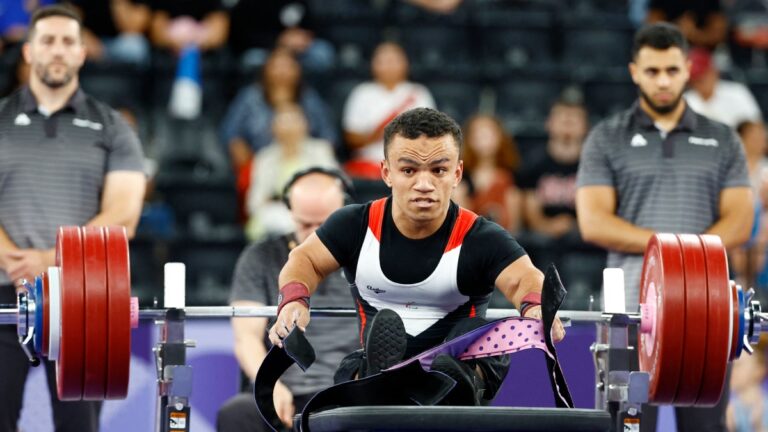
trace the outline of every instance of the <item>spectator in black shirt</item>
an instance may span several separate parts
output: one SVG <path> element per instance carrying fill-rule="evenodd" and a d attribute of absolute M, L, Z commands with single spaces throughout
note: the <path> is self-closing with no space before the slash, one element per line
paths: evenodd
<path fill-rule="evenodd" d="M 520 237 L 521 243 L 529 250 L 538 266 L 543 267 L 554 261 L 570 293 L 566 307 L 577 309 L 587 308 L 590 294 L 595 294 L 592 290 L 600 286 L 601 271 L 604 266 L 604 253 L 582 240 L 577 227 L 575 206 L 576 178 L 582 144 L 588 131 L 588 119 L 586 110 L 579 100 L 564 97 L 552 106 L 546 124 L 549 135 L 547 145 L 530 156 L 518 176 L 518 183 L 523 192 L 523 216 L 528 232 Z M 587 250 L 594 254 L 584 254 Z"/>

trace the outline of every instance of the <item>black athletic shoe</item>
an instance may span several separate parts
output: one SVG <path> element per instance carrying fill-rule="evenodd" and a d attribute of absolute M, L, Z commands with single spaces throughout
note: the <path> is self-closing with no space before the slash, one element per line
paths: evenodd
<path fill-rule="evenodd" d="M 365 371 L 360 375 L 367 376 L 375 374 L 396 364 L 402 360 L 406 350 L 407 342 L 407 336 L 401 317 L 395 312 L 388 309 L 382 309 L 372 319 L 365 345 Z"/>
<path fill-rule="evenodd" d="M 448 354 L 444 353 L 436 356 L 431 365 L 431 370 L 440 372 L 447 375 L 456 381 L 456 385 L 445 398 L 441 403 L 445 405 L 464 405 L 475 406 L 481 404 L 478 394 L 478 386 L 475 384 L 480 380 L 470 366 L 456 359 Z"/>

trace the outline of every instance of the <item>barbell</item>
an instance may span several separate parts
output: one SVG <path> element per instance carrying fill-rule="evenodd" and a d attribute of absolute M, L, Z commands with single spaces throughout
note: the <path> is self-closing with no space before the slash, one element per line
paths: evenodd
<path fill-rule="evenodd" d="M 0 308 L 0 324 L 16 324 L 20 342 L 30 359 L 47 358 L 56 362 L 57 393 L 61 400 L 96 400 L 125 398 L 128 390 L 131 328 L 138 326 L 139 319 L 163 319 L 166 309 L 139 309 L 137 299 L 131 297 L 128 241 L 125 230 L 119 227 L 68 227 L 58 229 L 56 245 L 56 266 L 17 289 L 17 307 Z M 649 400 L 655 403 L 704 406 L 717 404 L 723 389 L 727 364 L 759 339 L 763 317 L 759 302 L 748 300 L 741 288 L 728 279 L 728 267 L 725 249 L 719 237 L 708 235 L 687 235 L 657 234 L 649 242 L 644 259 L 640 294 L 641 312 L 626 315 L 641 328 L 637 347 L 640 369 L 649 373 Z M 275 317 L 275 307 L 185 307 L 185 317 Z M 598 322 L 609 320 L 613 314 L 600 312 L 560 311 L 561 319 Z M 312 309 L 312 317 L 355 316 L 354 309 Z M 490 309 L 487 316 L 491 319 L 514 315 L 514 310 Z"/>

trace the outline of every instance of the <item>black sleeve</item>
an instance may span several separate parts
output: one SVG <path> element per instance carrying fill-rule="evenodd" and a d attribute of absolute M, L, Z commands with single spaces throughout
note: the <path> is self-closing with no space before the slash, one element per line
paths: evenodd
<path fill-rule="evenodd" d="M 320 240 L 329 250 L 340 265 L 346 268 L 351 268 L 356 264 L 367 227 L 369 204 L 356 204 L 348 205 L 336 211 L 317 229 L 316 233 Z"/>
<path fill-rule="evenodd" d="M 464 295 L 484 295 L 492 292 L 497 277 L 506 267 L 521 257 L 526 255 L 525 251 L 508 231 L 497 224 L 480 216 L 465 238 L 459 260 L 457 277 L 460 290 Z M 473 292 L 463 292 L 469 288 Z"/>

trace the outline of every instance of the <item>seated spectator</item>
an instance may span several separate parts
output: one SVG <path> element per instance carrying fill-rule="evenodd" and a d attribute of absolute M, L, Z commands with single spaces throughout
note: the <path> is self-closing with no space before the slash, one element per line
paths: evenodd
<path fill-rule="evenodd" d="M 647 23 L 666 21 L 676 24 L 692 46 L 705 48 L 710 51 L 726 39 L 728 27 L 728 22 L 719 0 L 650 0 L 648 14 L 646 18 Z"/>
<path fill-rule="evenodd" d="M 27 29 L 31 15 L 37 8 L 56 3 L 56 0 L 13 0 L 0 2 L 0 52 L 4 51 L 5 48 L 17 45 L 24 41 L 27 34 Z"/>
<path fill-rule="evenodd" d="M 759 122 L 763 118 L 760 109 L 754 97 L 748 88 L 743 84 L 721 79 L 719 70 L 713 61 L 711 53 L 701 48 L 693 48 L 689 54 L 691 64 L 689 85 L 690 89 L 686 91 L 684 95 L 689 106 L 695 111 L 714 120 L 724 123 L 735 129 L 741 122 Z"/>
<path fill-rule="evenodd" d="M 577 225 L 575 205 L 576 189 L 576 177 L 582 145 L 588 131 L 588 116 L 585 107 L 578 100 L 563 98 L 552 105 L 546 124 L 548 139 L 546 146 L 530 156 L 518 176 L 519 185 L 523 192 L 523 216 L 528 232 L 518 240 L 533 255 L 535 264 L 542 268 L 552 263 L 556 264 L 569 291 L 568 307 L 579 309 L 587 308 L 589 295 L 599 288 L 602 268 L 604 264 L 604 254 L 593 246 L 586 244 L 581 238 Z"/>
<path fill-rule="evenodd" d="M 300 106 L 295 104 L 284 104 L 277 107 L 272 123 L 272 131 L 275 139 L 272 144 L 260 150 L 253 159 L 252 178 L 247 202 L 249 219 L 247 230 L 248 237 L 254 240 L 260 238 L 265 234 L 284 234 L 292 230 L 293 226 L 289 211 L 282 201 L 282 191 L 285 184 L 295 172 L 313 166 L 332 168 L 338 167 L 331 144 L 325 140 L 312 138 L 308 133 L 308 123 Z"/>
<path fill-rule="evenodd" d="M 326 72 L 333 68 L 335 61 L 335 50 L 330 42 L 316 37 L 311 12 L 306 0 L 238 0 L 230 10 L 231 21 L 230 44 L 236 54 L 240 56 L 242 65 L 248 68 L 259 67 L 265 63 L 270 51 L 276 47 L 289 50 L 298 58 L 304 70 L 311 72 Z"/>
<path fill-rule="evenodd" d="M 581 104 L 558 100 L 552 107 L 546 123 L 546 128 L 549 136 L 546 147 L 537 153 L 533 153 L 518 177 L 520 186 L 524 192 L 524 221 L 529 230 L 552 239 L 557 239 L 577 229 L 575 209 L 575 181 L 582 144 L 588 130 L 588 125 L 586 109 Z"/>
<path fill-rule="evenodd" d="M 281 421 L 268 427 L 259 414 L 253 394 L 252 385 L 270 346 L 265 332 L 273 325 L 265 318 L 234 318 L 231 323 L 235 340 L 234 352 L 243 373 L 249 383 L 240 393 L 227 401 L 219 410 L 216 422 L 218 432 L 259 432 L 291 430 L 294 414 L 299 414 L 315 393 L 332 385 L 335 371 L 346 354 L 360 347 L 356 319 L 350 318 L 315 320 L 305 333 L 318 355 L 311 368 L 304 373 L 296 366 L 290 367 L 275 385 L 273 399 L 275 411 Z M 339 179 L 324 173 L 315 172 L 297 176 L 288 191 L 292 219 L 295 224 L 291 234 L 269 237 L 246 247 L 238 260 L 232 280 L 230 302 L 232 306 L 256 307 L 277 305 L 279 289 L 278 276 L 291 251 L 310 236 L 333 212 L 344 205 L 344 188 Z M 354 307 L 354 300 L 349 294 L 349 285 L 339 269 L 328 276 L 320 285 L 312 297 L 312 307 L 330 308 Z"/>
<path fill-rule="evenodd" d="M 513 138 L 506 132 L 498 119 L 488 115 L 477 115 L 469 120 L 465 128 L 465 143 L 463 147 L 464 177 L 454 197 L 459 204 L 497 223 L 511 232 L 516 232 L 520 225 L 520 213 L 521 201 L 520 192 L 514 181 L 513 173 L 519 166 L 520 158 Z"/>
<path fill-rule="evenodd" d="M 144 34 L 149 26 L 151 12 L 146 0 L 69 0 L 69 2 L 79 10 L 83 16 L 83 38 L 85 45 L 88 59 L 92 61 L 106 61 L 122 63 L 128 63 L 145 66 L 149 64 L 150 52 L 149 44 Z"/>
<path fill-rule="evenodd" d="M 220 49 L 226 42 L 229 29 L 229 17 L 225 10 L 221 0 L 151 0 L 152 15 L 150 30 L 150 39 L 153 45 L 159 48 L 166 49 L 178 54 L 186 47 L 193 46 L 204 52 Z"/>
<path fill-rule="evenodd" d="M 278 49 L 271 54 L 262 71 L 261 81 L 244 87 L 238 94 L 228 109 L 222 123 L 220 136 L 222 144 L 226 146 L 238 180 L 238 191 L 242 199 L 251 179 L 250 169 L 253 154 L 273 142 L 272 126 L 274 109 L 281 104 L 288 103 L 300 105 L 308 122 L 308 134 L 312 137 L 323 139 L 334 144 L 338 142 L 337 132 L 333 127 L 328 115 L 328 108 L 314 89 L 302 83 L 302 70 L 295 58 L 288 51 Z"/>
<path fill-rule="evenodd" d="M 386 42 L 379 45 L 374 52 L 371 65 L 373 81 L 361 83 L 352 90 L 345 104 L 342 122 L 346 142 L 352 154 L 352 161 L 344 166 L 350 175 L 363 178 L 380 179 L 379 163 L 384 158 L 383 149 L 383 131 L 385 126 L 400 113 L 416 107 L 436 107 L 430 91 L 425 86 L 407 81 L 409 65 L 407 57 L 401 46 L 391 42 Z"/>
<path fill-rule="evenodd" d="M 726 413 L 726 427 L 729 432 L 751 432 L 768 430 L 768 395 L 765 388 L 766 371 L 765 338 L 761 338 L 760 342 L 751 356 L 744 351 L 738 360 L 734 361 L 730 380 L 731 398 Z"/>

